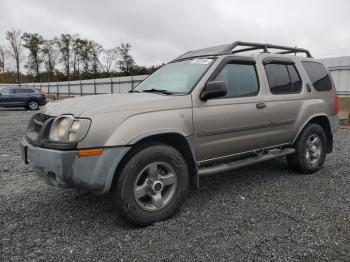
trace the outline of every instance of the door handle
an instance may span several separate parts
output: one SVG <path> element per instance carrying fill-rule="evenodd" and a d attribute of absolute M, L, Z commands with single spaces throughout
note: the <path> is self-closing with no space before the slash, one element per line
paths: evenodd
<path fill-rule="evenodd" d="M 256 108 L 259 109 L 265 109 L 266 108 L 266 104 L 264 103 L 258 103 L 257 105 L 256 103 Z"/>

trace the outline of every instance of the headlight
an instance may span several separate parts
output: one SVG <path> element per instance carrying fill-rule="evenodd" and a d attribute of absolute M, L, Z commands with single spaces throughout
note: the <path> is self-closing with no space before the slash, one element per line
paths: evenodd
<path fill-rule="evenodd" d="M 68 118 L 61 118 L 57 126 L 57 138 L 62 138 L 65 134 L 68 129 L 69 125 L 69 121 L 70 122 Z"/>
<path fill-rule="evenodd" d="M 84 139 L 89 129 L 91 123 L 91 119 L 81 118 L 75 118 L 71 115 L 63 115 L 56 118 L 53 123 L 50 130 L 49 139 L 52 141 L 57 141 L 61 142 L 66 143 L 78 142 Z"/>

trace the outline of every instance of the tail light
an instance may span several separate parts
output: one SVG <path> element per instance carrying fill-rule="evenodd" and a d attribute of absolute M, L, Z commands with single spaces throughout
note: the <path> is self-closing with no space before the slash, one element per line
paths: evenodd
<path fill-rule="evenodd" d="M 338 114 L 339 110 L 339 98 L 337 94 L 335 97 L 335 113 Z"/>
<path fill-rule="evenodd" d="M 40 94 L 45 97 L 46 97 L 46 93 L 42 91 L 40 91 Z"/>

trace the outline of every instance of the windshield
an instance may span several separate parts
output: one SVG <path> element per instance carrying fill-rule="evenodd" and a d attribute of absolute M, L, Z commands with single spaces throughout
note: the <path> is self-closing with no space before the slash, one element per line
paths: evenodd
<path fill-rule="evenodd" d="M 133 91 L 140 92 L 144 92 L 161 90 L 169 93 L 182 94 L 189 93 L 194 86 L 213 61 L 213 59 L 203 58 L 195 58 L 197 59 L 188 60 L 166 64 L 151 75 L 138 85 Z"/>

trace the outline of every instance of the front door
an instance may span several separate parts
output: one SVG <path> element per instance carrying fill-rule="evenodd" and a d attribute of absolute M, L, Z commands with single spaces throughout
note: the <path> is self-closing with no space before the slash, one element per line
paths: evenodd
<path fill-rule="evenodd" d="M 4 88 L 0 90 L 0 105 L 3 106 L 9 106 L 13 104 L 14 102 L 14 96 L 12 90 L 14 89 L 8 88 Z"/>
<path fill-rule="evenodd" d="M 271 144 L 269 141 L 270 121 L 267 110 L 269 110 L 266 106 L 270 96 L 265 94 L 260 88 L 255 61 L 240 61 L 236 59 L 230 58 L 224 61 L 213 74 L 208 81 L 225 81 L 227 92 L 226 96 L 205 101 L 199 102 L 193 106 L 194 127 L 196 148 L 196 155 L 200 164 L 208 163 L 217 160 L 223 160 L 237 154 L 265 147 Z"/>

